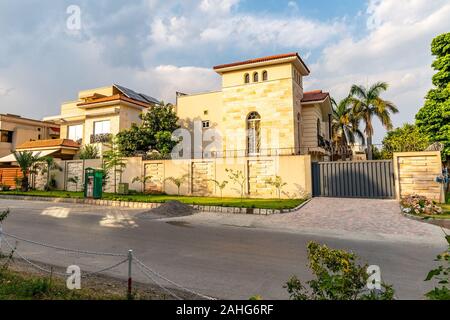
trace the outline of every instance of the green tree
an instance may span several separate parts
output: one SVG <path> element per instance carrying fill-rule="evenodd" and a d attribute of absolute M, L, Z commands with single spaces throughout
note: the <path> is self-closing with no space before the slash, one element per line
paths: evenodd
<path fill-rule="evenodd" d="M 243 172 L 240 170 L 226 169 L 227 174 L 228 172 L 229 179 L 239 186 L 239 189 L 241 200 L 243 199 L 245 191 L 245 185 L 247 181 L 247 180 Z"/>
<path fill-rule="evenodd" d="M 416 124 L 422 132 L 428 136 L 431 142 L 439 142 L 443 144 L 444 148 L 442 152 L 442 158 L 450 162 L 450 33 L 446 33 L 437 37 L 432 41 L 431 48 L 432 53 L 436 58 L 432 65 L 433 69 L 437 71 L 432 80 L 435 87 L 429 91 L 426 97 L 424 106 L 419 111 L 416 115 Z"/>
<path fill-rule="evenodd" d="M 178 197 L 180 194 L 180 189 L 182 185 L 187 179 L 189 175 L 187 174 L 186 174 L 182 176 L 177 178 L 173 177 L 169 177 L 164 180 L 164 181 L 168 181 L 171 182 L 177 187 L 178 191 Z"/>
<path fill-rule="evenodd" d="M 99 151 L 97 146 L 92 144 L 88 145 L 85 145 L 81 148 L 79 157 L 83 160 L 95 159 L 99 158 Z"/>
<path fill-rule="evenodd" d="M 38 152 L 35 156 L 32 151 L 21 151 L 17 152 L 14 152 L 14 154 L 16 161 L 21 169 L 23 177 L 22 176 L 21 183 L 21 191 L 26 192 L 28 191 L 29 187 L 29 181 L 28 176 L 30 169 L 34 164 L 40 160 L 39 154 Z"/>
<path fill-rule="evenodd" d="M 392 300 L 394 297 L 394 291 L 391 286 L 381 283 L 383 289 L 382 292 L 376 292 L 367 288 L 369 277 L 367 272 L 368 266 L 357 264 L 358 257 L 353 253 L 342 250 L 332 249 L 314 242 L 310 242 L 307 247 L 308 253 L 309 267 L 313 274 L 314 278 L 306 282 L 311 289 L 306 288 L 300 280 L 294 276 L 286 283 L 285 287 L 290 295 L 291 300 Z"/>
<path fill-rule="evenodd" d="M 104 153 L 103 158 L 103 170 L 107 172 L 111 169 L 113 171 L 114 187 L 114 193 L 117 193 L 117 173 L 119 173 L 119 183 L 123 182 L 122 181 L 122 175 L 124 170 L 126 166 L 126 162 L 123 160 L 123 156 L 120 150 L 114 140 L 109 146 L 110 149 Z"/>
<path fill-rule="evenodd" d="M 430 143 L 427 137 L 421 133 L 417 126 L 410 124 L 404 124 L 403 126 L 388 132 L 382 142 L 383 146 L 381 151 L 382 159 L 392 159 L 393 152 L 405 152 L 424 151 L 430 144 Z"/>
<path fill-rule="evenodd" d="M 339 146 L 342 160 L 346 160 L 346 152 L 348 144 L 355 144 L 355 138 L 358 137 L 362 141 L 364 141 L 364 137 L 362 133 L 359 128 L 359 119 L 355 116 L 351 107 L 349 98 L 345 98 L 338 103 L 333 99 L 332 100 L 333 113 L 332 114 L 332 126 L 333 140 L 336 145 L 339 143 L 341 145 Z"/>
<path fill-rule="evenodd" d="M 124 156 L 133 156 L 138 151 L 147 152 L 154 149 L 164 155 L 170 153 L 173 148 L 178 142 L 172 140 L 172 133 L 179 128 L 178 121 L 179 120 L 175 112 L 172 104 L 161 103 L 151 108 L 145 113 L 140 115 L 142 122 L 140 126 L 135 124 L 128 130 L 120 132 L 117 136 L 117 142 L 119 149 Z"/>
<path fill-rule="evenodd" d="M 391 102 L 381 98 L 381 93 L 388 89 L 388 84 L 384 82 L 378 82 L 367 88 L 361 85 L 353 85 L 350 91 L 350 95 L 349 99 L 352 106 L 352 110 L 355 117 L 362 120 L 365 125 L 364 133 L 365 133 L 368 149 L 368 159 L 372 161 L 372 138 L 374 133 L 373 124 L 372 122 L 375 117 L 379 119 L 384 127 L 388 130 L 392 129 L 391 113 L 397 113 L 398 111 L 397 107 Z"/>
<path fill-rule="evenodd" d="M 223 199 L 223 191 L 228 184 L 229 182 L 226 180 L 225 180 L 221 182 L 217 180 L 212 179 L 211 181 L 213 181 L 216 185 L 219 188 L 220 192 L 221 199 Z"/>
<path fill-rule="evenodd" d="M 47 181 L 44 188 L 47 192 L 48 191 L 50 190 L 52 186 L 51 179 L 51 171 L 53 170 L 57 170 L 62 171 L 62 168 L 58 165 L 53 157 L 47 156 L 40 159 L 45 165 L 45 167 L 42 172 L 46 175 Z"/>
<path fill-rule="evenodd" d="M 80 180 L 81 179 L 77 176 L 74 176 L 67 179 L 69 180 L 66 180 L 70 183 L 76 184 L 75 185 L 76 192 L 78 192 L 78 184 Z"/>
<path fill-rule="evenodd" d="M 265 182 L 276 189 L 277 190 L 278 198 L 281 199 L 281 197 L 282 189 L 288 184 L 284 182 L 283 183 L 282 177 L 278 176 L 274 176 L 276 177 L 271 177 L 266 179 Z"/>

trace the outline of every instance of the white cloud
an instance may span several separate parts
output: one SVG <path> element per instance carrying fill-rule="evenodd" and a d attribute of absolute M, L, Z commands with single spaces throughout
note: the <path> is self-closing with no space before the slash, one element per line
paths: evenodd
<path fill-rule="evenodd" d="M 332 20 L 318 21 L 298 13 L 286 15 L 279 13 L 255 13 L 240 10 L 240 0 L 196 0 L 174 1 L 144 0 L 131 2 L 123 0 L 101 0 L 97 1 L 79 0 L 83 11 L 83 25 L 79 36 L 71 36 L 65 32 L 65 6 L 36 0 L 31 1 L 40 11 L 30 11 L 26 19 L 15 19 L 23 10 L 23 5 L 11 0 L 0 2 L 0 96 L 1 112 L 19 113 L 37 118 L 58 113 L 61 102 L 74 98 L 78 90 L 118 83 L 167 101 L 174 101 L 175 91 L 191 93 L 220 89 L 220 78 L 210 69 L 211 65 L 268 54 L 299 51 L 310 63 L 311 76 L 305 79 L 306 89 L 322 89 L 330 91 L 336 98 L 344 97 L 352 83 L 365 84 L 380 80 L 388 81 L 391 85 L 386 97 L 399 105 L 401 113 L 393 118 L 396 124 L 411 120 L 423 101 L 423 97 L 431 86 L 431 65 L 430 42 L 437 34 L 450 31 L 450 3 L 446 0 L 370 0 L 366 10 L 358 12 L 359 19 L 336 17 Z M 365 17 L 368 29 L 362 31 L 357 22 Z M 292 10 L 299 1 L 291 1 L 282 10 Z M 29 101 L 39 104 L 31 109 Z M 384 133 L 377 128 L 377 137 Z M 5 94 L 7 88 L 15 89 Z"/>
<path fill-rule="evenodd" d="M 158 44 L 159 50 L 170 50 L 174 47 L 185 46 L 209 46 L 214 42 L 221 46 L 233 46 L 233 48 L 250 52 L 273 47 L 309 49 L 318 47 L 326 43 L 334 37 L 340 37 L 345 34 L 347 29 L 344 21 L 321 22 L 300 16 L 292 16 L 286 17 L 271 15 L 260 15 L 231 12 L 231 8 L 239 1 L 221 1 L 203 0 L 200 5 L 201 11 L 184 11 L 182 16 L 173 16 L 171 12 L 166 12 L 155 19 L 151 26 L 151 38 Z M 210 46 L 208 50 L 213 50 Z"/>
<path fill-rule="evenodd" d="M 344 97 L 352 84 L 370 84 L 376 81 L 388 81 L 391 86 L 385 96 L 396 103 L 401 112 L 393 117 L 395 125 L 400 125 L 405 122 L 412 122 L 416 113 L 423 103 L 423 98 L 431 87 L 431 79 L 433 72 L 430 66 L 433 59 L 430 52 L 430 42 L 436 36 L 450 30 L 450 2 L 443 0 L 430 1 L 426 0 L 374 0 L 369 3 L 367 22 L 369 29 L 367 35 L 359 39 L 348 36 L 334 44 L 325 47 L 319 60 L 312 67 L 312 79 L 306 79 L 304 84 L 326 89 L 338 98 Z M 376 138 L 380 141 L 384 131 L 379 124 L 376 129 Z"/>
<path fill-rule="evenodd" d="M 241 0 L 202 0 L 199 6 L 200 10 L 207 13 L 212 14 L 218 14 L 229 13 L 233 7 L 237 5 L 240 1 Z"/>

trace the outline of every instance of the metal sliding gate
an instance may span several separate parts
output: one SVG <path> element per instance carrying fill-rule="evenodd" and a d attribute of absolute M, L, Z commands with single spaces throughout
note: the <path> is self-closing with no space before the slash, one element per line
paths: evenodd
<path fill-rule="evenodd" d="M 318 197 L 368 198 L 373 198 L 384 199 L 395 198 L 393 163 L 391 160 L 384 161 L 360 161 L 338 162 L 318 162 L 312 164 L 313 196 Z"/>

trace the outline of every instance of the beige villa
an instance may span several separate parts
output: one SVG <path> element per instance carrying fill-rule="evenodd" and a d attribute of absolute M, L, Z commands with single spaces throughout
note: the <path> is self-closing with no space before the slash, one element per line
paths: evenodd
<path fill-rule="evenodd" d="M 200 132 L 200 143 L 192 138 L 190 158 L 280 155 L 311 155 L 313 160 L 327 159 L 330 155 L 330 127 L 329 123 L 332 110 L 329 93 L 318 90 L 305 92 L 303 88 L 304 78 L 310 74 L 310 70 L 297 53 L 289 53 L 220 65 L 213 67 L 214 71 L 221 76 L 222 84 L 220 91 L 189 95 L 178 92 L 175 107 L 181 126 L 188 129 L 195 136 L 194 132 Z M 73 156 L 73 150 L 66 150 L 68 145 L 73 148 L 88 144 L 97 144 L 101 152 L 104 143 L 121 131 L 141 122 L 139 115 L 158 103 L 157 99 L 115 84 L 105 87 L 80 91 L 76 100 L 62 103 L 60 115 L 43 118 L 45 122 L 60 128 L 59 137 L 60 145 L 55 146 L 55 142 L 33 142 L 22 146 L 21 150 L 30 150 L 39 149 L 44 152 L 47 144 L 50 148 L 48 152 Z M 221 136 L 216 138 L 209 129 L 212 129 Z M 211 140 L 221 140 L 211 148 Z"/>
<path fill-rule="evenodd" d="M 9 114 L 0 114 L 0 161 L 7 162 L 5 158 L 13 151 L 17 150 L 18 146 L 31 141 L 38 141 L 56 139 L 60 137 L 60 129 L 59 125 L 51 122 L 36 120 L 22 117 L 17 115 Z M 15 159 L 10 157 L 12 162 Z"/>
<path fill-rule="evenodd" d="M 308 67 L 297 53 L 289 53 L 215 66 L 214 71 L 220 75 L 222 80 L 222 87 L 220 91 L 189 95 L 177 93 L 176 109 L 183 126 L 194 132 L 200 126 L 205 135 L 210 127 L 221 133 L 222 148 L 213 150 L 228 157 L 236 156 L 239 151 L 246 156 L 271 155 L 311 155 L 313 159 L 324 159 L 330 155 L 330 128 L 329 124 L 332 108 L 329 94 L 320 90 L 305 92 L 303 88 L 304 78 L 310 74 Z M 193 158 L 209 157 L 204 151 L 209 139 L 203 139 L 202 147 L 196 147 L 192 141 Z"/>
<path fill-rule="evenodd" d="M 123 130 L 130 128 L 133 123 L 139 124 L 140 120 L 139 115 L 148 108 L 158 103 L 156 99 L 147 95 L 139 93 L 119 85 L 115 85 L 105 87 L 92 89 L 79 92 L 76 100 L 63 103 L 61 107 L 61 114 L 59 115 L 44 118 L 45 121 L 50 121 L 59 124 L 61 128 L 60 139 L 67 139 L 75 141 L 81 145 L 92 144 L 101 144 L 109 141 L 111 137 Z"/>

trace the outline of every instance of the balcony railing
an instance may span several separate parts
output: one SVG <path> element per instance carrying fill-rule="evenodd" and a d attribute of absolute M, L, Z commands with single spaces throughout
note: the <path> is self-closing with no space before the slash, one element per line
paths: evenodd
<path fill-rule="evenodd" d="M 318 146 L 328 151 L 331 151 L 331 142 L 323 137 L 324 136 L 318 135 Z"/>
<path fill-rule="evenodd" d="M 90 142 L 91 144 L 96 143 L 110 143 L 112 139 L 112 134 L 94 134 L 90 136 Z"/>

